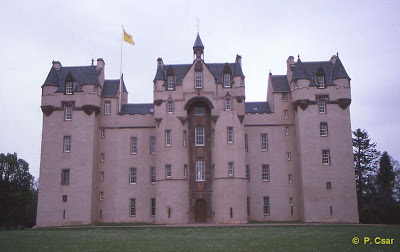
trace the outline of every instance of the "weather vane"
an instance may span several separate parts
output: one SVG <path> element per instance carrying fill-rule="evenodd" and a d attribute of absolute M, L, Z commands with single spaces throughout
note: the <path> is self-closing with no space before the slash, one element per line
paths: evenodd
<path fill-rule="evenodd" d="M 199 35 L 199 25 L 200 21 L 198 17 L 197 20 L 197 31 Z"/>

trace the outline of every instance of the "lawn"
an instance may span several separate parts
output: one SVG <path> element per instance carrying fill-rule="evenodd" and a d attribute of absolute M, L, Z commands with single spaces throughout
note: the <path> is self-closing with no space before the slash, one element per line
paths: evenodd
<path fill-rule="evenodd" d="M 264 226 L 253 225 L 249 226 L 177 227 L 154 227 L 150 226 L 144 227 L 90 227 L 68 228 L 42 228 L 30 230 L 0 231 L 0 251 L 7 251 L 267 251 L 326 251 L 381 250 L 400 251 L 400 226 L 336 225 L 268 225 Z M 393 245 L 378 245 L 374 244 L 375 237 L 388 238 L 394 239 Z M 355 245 L 351 242 L 354 237 L 360 238 L 360 244 Z M 363 244 L 365 237 L 370 237 L 372 244 Z"/>

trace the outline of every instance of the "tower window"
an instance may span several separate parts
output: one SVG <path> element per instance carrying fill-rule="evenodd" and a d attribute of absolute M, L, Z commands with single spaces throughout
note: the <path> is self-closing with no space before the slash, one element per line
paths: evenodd
<path fill-rule="evenodd" d="M 172 176 L 172 171 L 171 164 L 167 164 L 165 167 L 166 171 L 166 177 L 169 178 Z"/>
<path fill-rule="evenodd" d="M 283 102 L 287 102 L 288 98 L 288 97 L 287 93 L 282 93 L 282 100 Z"/>
<path fill-rule="evenodd" d="M 63 202 L 67 202 L 67 195 L 63 195 Z"/>
<path fill-rule="evenodd" d="M 223 78 L 224 82 L 224 86 L 225 88 L 229 88 L 231 83 L 230 82 L 230 74 L 228 73 L 224 73 Z"/>
<path fill-rule="evenodd" d="M 65 120 L 72 120 L 72 108 L 71 106 L 67 106 L 66 108 L 65 106 Z"/>
<path fill-rule="evenodd" d="M 137 169 L 135 168 L 130 168 L 130 184 L 136 184 L 137 182 Z"/>
<path fill-rule="evenodd" d="M 246 180 L 249 181 L 250 181 L 250 169 L 249 165 L 246 165 Z"/>
<path fill-rule="evenodd" d="M 168 86 L 168 90 L 173 90 L 174 88 L 174 76 L 168 76 L 167 80 L 168 84 L 167 82 Z"/>
<path fill-rule="evenodd" d="M 156 154 L 156 137 L 150 137 L 150 154 Z"/>
<path fill-rule="evenodd" d="M 289 127 L 286 126 L 285 129 L 285 135 L 289 135 Z"/>
<path fill-rule="evenodd" d="M 284 110 L 284 118 L 287 119 L 288 117 L 288 110 Z"/>
<path fill-rule="evenodd" d="M 317 82 L 318 88 L 325 88 L 324 76 L 322 75 L 317 75 Z"/>
<path fill-rule="evenodd" d="M 131 137 L 131 154 L 137 154 L 137 137 Z"/>
<path fill-rule="evenodd" d="M 130 201 L 130 216 L 136 216 L 136 200 L 135 198 L 131 198 Z"/>
<path fill-rule="evenodd" d="M 330 163 L 330 154 L 329 150 L 322 150 L 322 161 L 323 165 L 329 165 Z"/>
<path fill-rule="evenodd" d="M 196 105 L 195 108 L 195 115 L 203 115 L 203 106 L 201 105 Z"/>
<path fill-rule="evenodd" d="M 228 127 L 227 130 L 227 143 L 233 143 L 233 127 Z"/>
<path fill-rule="evenodd" d="M 291 159 L 291 152 L 287 152 L 287 160 L 290 161 Z"/>
<path fill-rule="evenodd" d="M 326 100 L 322 98 L 318 99 L 319 114 L 320 113 L 326 113 Z"/>
<path fill-rule="evenodd" d="M 202 72 L 200 71 L 195 71 L 195 88 L 202 88 Z"/>
<path fill-rule="evenodd" d="M 195 127 L 195 134 L 196 146 L 204 146 L 204 127 Z"/>
<path fill-rule="evenodd" d="M 247 153 L 248 149 L 248 134 L 246 134 L 244 135 L 245 143 L 245 150 Z"/>
<path fill-rule="evenodd" d="M 156 200 L 155 198 L 151 198 L 151 216 L 155 216 L 156 210 Z"/>
<path fill-rule="evenodd" d="M 66 85 L 65 94 L 70 95 L 74 94 L 73 93 L 73 82 L 66 82 Z"/>
<path fill-rule="evenodd" d="M 247 197 L 247 216 L 250 216 L 250 197 Z"/>
<path fill-rule="evenodd" d="M 171 134 L 171 130 L 166 130 L 165 133 L 166 146 L 170 146 L 172 145 Z"/>
<path fill-rule="evenodd" d="M 227 110 L 231 110 L 231 98 L 225 98 L 225 109 Z"/>
<path fill-rule="evenodd" d="M 332 188 L 331 183 L 332 182 L 326 182 L 326 187 L 327 189 L 331 189 Z"/>
<path fill-rule="evenodd" d="M 294 175 L 290 174 L 288 176 L 288 183 L 292 183 L 293 181 L 293 176 Z"/>
<path fill-rule="evenodd" d="M 105 108 L 104 112 L 106 116 L 107 115 L 111 114 L 111 101 L 105 101 Z"/>
<path fill-rule="evenodd" d="M 327 123 L 323 122 L 321 123 L 320 124 L 320 136 L 328 136 L 328 130 Z"/>
<path fill-rule="evenodd" d="M 202 161 L 197 161 L 196 164 L 196 181 L 205 181 L 205 169 L 204 162 Z"/>
<path fill-rule="evenodd" d="M 264 196 L 263 201 L 263 211 L 265 216 L 266 216 L 270 215 L 270 211 L 269 196 Z"/>
<path fill-rule="evenodd" d="M 268 149 L 268 134 L 261 134 L 261 150 L 263 151 L 267 151 Z"/>
<path fill-rule="evenodd" d="M 168 101 L 168 113 L 173 113 L 173 101 Z"/>
<path fill-rule="evenodd" d="M 151 167 L 150 170 L 151 183 L 155 183 L 156 181 L 156 167 Z"/>
<path fill-rule="evenodd" d="M 71 152 L 71 136 L 64 136 L 64 152 Z"/>
<path fill-rule="evenodd" d="M 267 164 L 263 164 L 262 167 L 262 181 L 267 182 L 270 180 L 270 176 L 269 165 Z"/>
<path fill-rule="evenodd" d="M 234 163 L 233 162 L 229 162 L 228 165 L 228 176 L 234 176 Z"/>
<path fill-rule="evenodd" d="M 70 170 L 68 169 L 64 169 L 62 170 L 61 179 L 61 185 L 64 186 L 69 186 L 70 182 Z"/>

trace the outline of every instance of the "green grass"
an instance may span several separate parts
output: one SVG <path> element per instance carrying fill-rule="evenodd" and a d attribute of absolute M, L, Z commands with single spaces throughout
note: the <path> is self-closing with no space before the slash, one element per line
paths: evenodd
<path fill-rule="evenodd" d="M 117 227 L 113 228 L 93 227 L 65 228 L 42 228 L 30 230 L 0 231 L 0 251 L 7 251 L 267 251 L 349 251 L 381 250 L 400 251 L 400 226 L 326 225 L 297 225 L 241 226 L 187 227 Z M 356 245 L 352 244 L 352 237 L 358 237 L 363 242 L 363 237 L 370 237 L 372 242 L 376 236 L 383 238 L 394 238 L 394 245 L 388 245 L 360 244 Z"/>

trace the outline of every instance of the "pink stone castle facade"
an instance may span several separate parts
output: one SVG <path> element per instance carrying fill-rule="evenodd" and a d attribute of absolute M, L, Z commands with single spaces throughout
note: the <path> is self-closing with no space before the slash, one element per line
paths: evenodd
<path fill-rule="evenodd" d="M 350 80 L 339 58 L 333 55 L 329 61 L 302 62 L 290 56 L 287 61 L 287 73 L 283 75 L 269 75 L 267 98 L 264 102 L 245 102 L 245 78 L 241 66 L 241 56 L 237 55 L 234 63 L 207 63 L 203 57 L 204 46 L 198 34 L 193 49 L 194 63 L 179 65 L 167 65 L 159 57 L 154 82 L 153 104 L 129 104 L 124 81 L 105 79 L 105 62 L 100 58 L 96 65 L 72 67 L 65 67 L 55 60 L 42 89 L 43 126 L 37 226 L 54 226 L 103 222 L 148 222 L 168 224 L 193 223 L 245 223 L 249 221 L 351 222 L 358 222 L 358 215 L 353 163 L 349 105 L 351 101 Z"/>

